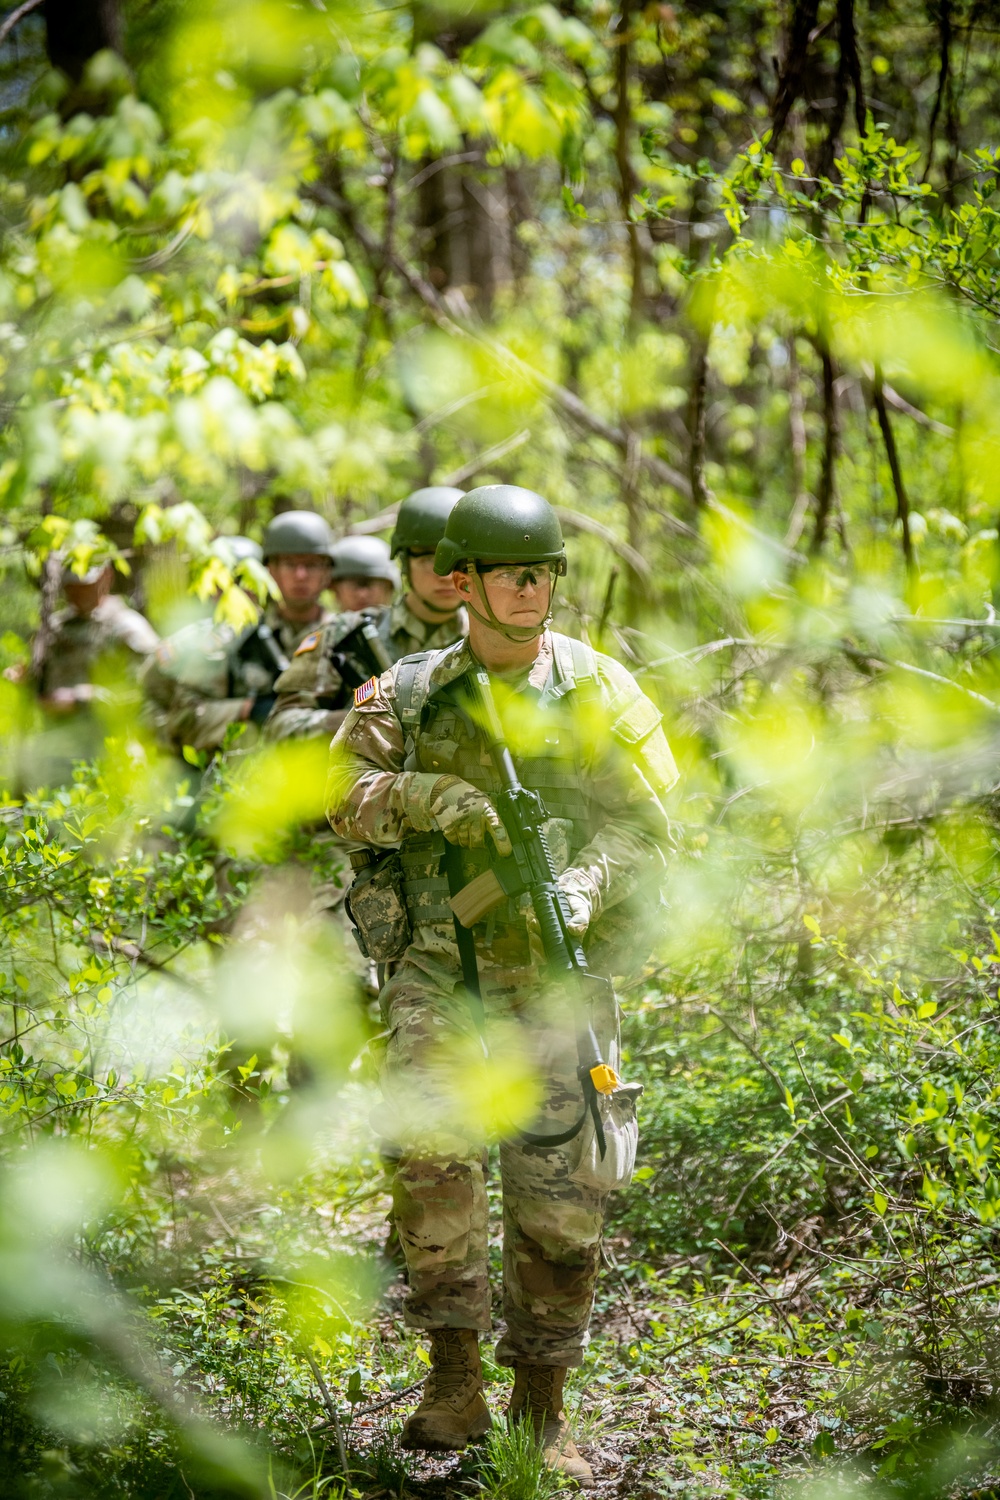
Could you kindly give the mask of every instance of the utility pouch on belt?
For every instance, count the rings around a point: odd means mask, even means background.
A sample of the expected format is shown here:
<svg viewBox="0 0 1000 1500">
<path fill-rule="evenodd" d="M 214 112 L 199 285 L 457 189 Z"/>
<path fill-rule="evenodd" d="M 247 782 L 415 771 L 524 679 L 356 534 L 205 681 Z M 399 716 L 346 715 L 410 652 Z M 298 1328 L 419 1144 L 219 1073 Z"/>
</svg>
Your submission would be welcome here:
<svg viewBox="0 0 1000 1500">
<path fill-rule="evenodd" d="M 594 1119 L 589 1114 L 578 1137 L 580 1154 L 577 1164 L 569 1174 L 569 1181 L 601 1193 L 624 1189 L 630 1184 L 635 1165 L 638 1141 L 637 1100 L 643 1091 L 643 1085 L 616 1080 L 616 1086 L 611 1091 L 599 1093 L 596 1101 L 603 1128 L 605 1148 L 602 1156 Z"/>
<path fill-rule="evenodd" d="M 345 907 L 353 925 L 355 938 L 363 955 L 379 965 L 401 958 L 412 938 L 412 932 L 403 896 L 401 863 L 398 852 L 394 850 L 379 856 L 369 849 L 351 852 L 350 859 L 355 872 L 353 884 L 345 900 Z"/>
</svg>

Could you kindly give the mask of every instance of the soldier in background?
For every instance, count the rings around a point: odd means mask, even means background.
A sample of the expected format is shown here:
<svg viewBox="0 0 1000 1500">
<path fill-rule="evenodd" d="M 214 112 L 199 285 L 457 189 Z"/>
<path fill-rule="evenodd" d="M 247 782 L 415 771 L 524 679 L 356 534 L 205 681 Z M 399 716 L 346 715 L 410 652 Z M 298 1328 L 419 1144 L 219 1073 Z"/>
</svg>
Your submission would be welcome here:
<svg viewBox="0 0 1000 1500">
<path fill-rule="evenodd" d="M 342 603 L 353 599 L 351 608 L 302 640 L 288 669 L 277 681 L 275 707 L 265 729 L 265 737 L 274 740 L 311 737 L 332 737 L 353 701 L 353 690 L 374 674 L 379 674 L 402 656 L 454 643 L 467 633 L 467 617 L 450 577 L 442 578 L 434 573 L 434 554 L 449 515 L 463 492 L 453 487 L 435 486 L 415 491 L 400 504 L 390 549 L 368 537 L 348 537 L 335 545 L 334 590 Z M 389 580 L 396 569 L 390 558 L 399 557 L 407 590 L 401 599 L 390 605 Z"/>
<path fill-rule="evenodd" d="M 159 638 L 150 623 L 120 597 L 111 593 L 114 573 L 112 562 L 103 560 L 81 575 L 67 568 L 63 573 L 62 590 L 68 606 L 52 620 L 52 633 L 40 669 L 37 684 L 39 702 L 47 713 L 60 719 L 78 714 L 108 694 L 108 686 L 99 682 L 101 664 L 114 654 L 128 661 L 134 672 L 157 647 Z"/>
<path fill-rule="evenodd" d="M 360 535 L 349 535 L 334 543 L 332 588 L 341 612 L 354 612 L 366 609 L 380 609 L 390 604 L 401 586 L 399 568 L 393 563 L 388 545 L 382 539 Z"/>
<path fill-rule="evenodd" d="M 193 622 L 162 642 L 143 675 L 143 686 L 161 737 L 178 752 L 187 744 L 198 750 L 215 751 L 223 746 L 230 724 L 247 723 L 261 728 L 274 704 L 274 684 L 303 638 L 333 617 L 320 598 L 331 582 L 333 537 L 325 518 L 314 512 L 288 511 L 274 518 L 265 532 L 263 550 L 247 538 L 220 538 L 234 564 L 251 555 L 263 559 L 281 591 L 281 600 L 270 601 L 256 623 L 240 633 L 210 619 Z"/>
<path fill-rule="evenodd" d="M 103 558 L 82 574 L 66 567 L 61 580 L 67 607 L 53 616 L 48 637 L 36 642 L 35 686 L 46 727 L 20 747 L 15 778 L 21 786 L 59 783 L 70 780 L 74 761 L 92 759 L 102 752 L 106 732 L 120 732 L 123 718 L 139 710 L 140 696 L 136 679 L 143 664 L 158 645 L 158 636 L 146 618 L 111 592 L 114 574 L 112 561 Z M 6 673 L 11 680 L 25 680 L 29 674 L 23 667 Z"/>
</svg>

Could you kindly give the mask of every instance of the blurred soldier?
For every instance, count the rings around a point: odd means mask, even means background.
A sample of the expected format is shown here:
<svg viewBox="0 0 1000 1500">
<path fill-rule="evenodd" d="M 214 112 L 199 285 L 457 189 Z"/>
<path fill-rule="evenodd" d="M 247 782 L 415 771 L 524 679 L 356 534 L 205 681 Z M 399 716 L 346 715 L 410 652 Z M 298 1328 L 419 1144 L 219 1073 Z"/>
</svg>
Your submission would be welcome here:
<svg viewBox="0 0 1000 1500">
<path fill-rule="evenodd" d="M 93 758 L 101 753 L 106 733 L 121 733 L 127 719 L 138 714 L 141 698 L 136 680 L 143 663 L 158 644 L 158 635 L 146 619 L 112 592 L 113 563 L 102 559 L 83 574 L 65 568 L 61 585 L 68 607 L 53 617 L 48 642 L 43 641 L 35 679 L 39 702 L 48 724 L 41 734 L 28 740 L 19 753 L 18 781 L 23 785 L 56 784 L 70 779 L 74 761 Z"/>
<path fill-rule="evenodd" d="M 63 573 L 62 588 L 68 607 L 52 620 L 52 632 L 40 669 L 37 686 L 40 704 L 51 715 L 61 717 L 75 715 L 106 694 L 108 685 L 94 679 L 103 675 L 101 668 L 113 654 L 124 658 L 135 671 L 158 644 L 158 635 L 146 619 L 111 591 L 114 573 L 111 561 L 99 562 L 81 575 L 67 568 Z"/>
<path fill-rule="evenodd" d="M 452 487 L 436 486 L 415 491 L 400 504 L 390 548 L 367 537 L 348 537 L 335 545 L 334 589 L 342 603 L 348 597 L 358 602 L 300 643 L 290 666 L 276 684 L 276 705 L 264 732 L 269 739 L 333 736 L 351 703 L 355 688 L 406 654 L 451 644 L 467 633 L 467 618 L 451 578 L 434 574 L 434 553 L 450 513 L 463 492 Z M 391 593 L 380 600 L 379 589 L 388 589 L 399 556 L 407 589 L 402 599 L 390 605 Z"/>
<path fill-rule="evenodd" d="M 289 511 L 274 518 L 265 532 L 263 550 L 247 538 L 223 538 L 219 544 L 233 565 L 249 557 L 262 558 L 281 590 L 281 600 L 270 602 L 256 623 L 240 633 L 209 619 L 194 622 L 162 642 L 144 674 L 143 685 L 161 735 L 177 751 L 187 744 L 202 751 L 221 748 L 230 724 L 244 722 L 262 727 L 274 704 L 274 684 L 302 639 L 333 616 L 319 601 L 331 581 L 333 537 L 325 518 L 311 511 Z"/>
<path fill-rule="evenodd" d="M 561 1405 L 567 1369 L 583 1363 L 608 1192 L 629 1182 L 634 1152 L 601 1154 L 583 1099 L 575 1040 L 581 1003 L 553 986 L 540 959 L 529 900 L 509 878 L 487 918 L 460 929 L 449 902 L 512 848 L 493 800 L 501 784 L 480 730 L 470 672 L 487 669 L 525 787 L 543 795 L 569 930 L 582 941 L 593 971 L 610 976 L 640 967 L 650 947 L 670 827 L 660 799 L 677 777 L 658 711 L 620 664 L 548 628 L 557 578 L 567 565 L 558 520 L 544 498 L 517 487 L 497 484 L 472 491 L 455 505 L 436 553 L 436 572 L 453 578 L 470 614 L 468 642 L 406 658 L 361 687 L 332 747 L 327 811 L 335 831 L 379 850 L 400 849 L 372 863 L 351 892 L 352 914 L 392 973 L 379 997 L 388 1032 L 380 1129 L 403 1146 L 394 1183 L 394 1213 L 410 1276 L 405 1321 L 430 1333 L 431 1367 L 420 1405 L 403 1427 L 404 1447 L 458 1451 L 489 1428 L 477 1338 L 491 1327 L 484 1169 L 481 1072 L 484 1047 L 532 1062 L 540 1094 L 544 1129 L 504 1130 L 499 1154 L 504 1197 L 504 1332 L 495 1357 L 516 1371 L 508 1417 L 531 1422 L 551 1467 L 589 1487 L 593 1473 L 574 1445 Z M 597 985 L 603 999 L 587 1003 L 586 1015 L 612 1068 L 618 1061 L 617 1016 L 611 990 Z M 634 1090 L 612 1078 L 611 1093 L 634 1133 Z"/>
<path fill-rule="evenodd" d="M 365 609 L 379 609 L 391 603 L 401 583 L 398 567 L 392 562 L 389 546 L 379 538 L 351 534 L 334 543 L 332 587 L 342 612 L 353 612 Z"/>
</svg>

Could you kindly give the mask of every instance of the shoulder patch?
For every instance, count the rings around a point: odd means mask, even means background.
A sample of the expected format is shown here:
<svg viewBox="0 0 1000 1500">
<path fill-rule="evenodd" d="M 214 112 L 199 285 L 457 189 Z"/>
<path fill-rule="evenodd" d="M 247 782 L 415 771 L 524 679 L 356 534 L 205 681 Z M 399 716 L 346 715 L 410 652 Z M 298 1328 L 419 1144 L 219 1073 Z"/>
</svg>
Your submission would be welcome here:
<svg viewBox="0 0 1000 1500">
<path fill-rule="evenodd" d="M 378 684 L 378 678 L 373 675 L 370 679 L 356 689 L 354 693 L 354 706 L 359 707 L 372 698 L 377 690 Z"/>
<path fill-rule="evenodd" d="M 303 638 L 293 654 L 295 656 L 313 651 L 318 646 L 321 632 L 312 632 Z"/>
</svg>

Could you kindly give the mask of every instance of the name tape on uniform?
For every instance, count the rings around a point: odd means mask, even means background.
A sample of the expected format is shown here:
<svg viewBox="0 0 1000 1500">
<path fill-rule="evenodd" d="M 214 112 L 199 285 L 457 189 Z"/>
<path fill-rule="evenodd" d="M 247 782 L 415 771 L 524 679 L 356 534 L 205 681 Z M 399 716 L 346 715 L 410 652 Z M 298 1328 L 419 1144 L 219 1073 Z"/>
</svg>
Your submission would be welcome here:
<svg viewBox="0 0 1000 1500">
<path fill-rule="evenodd" d="M 372 698 L 377 690 L 378 684 L 378 677 L 372 676 L 368 681 L 355 689 L 354 698 L 355 707 L 359 707 Z"/>
</svg>

